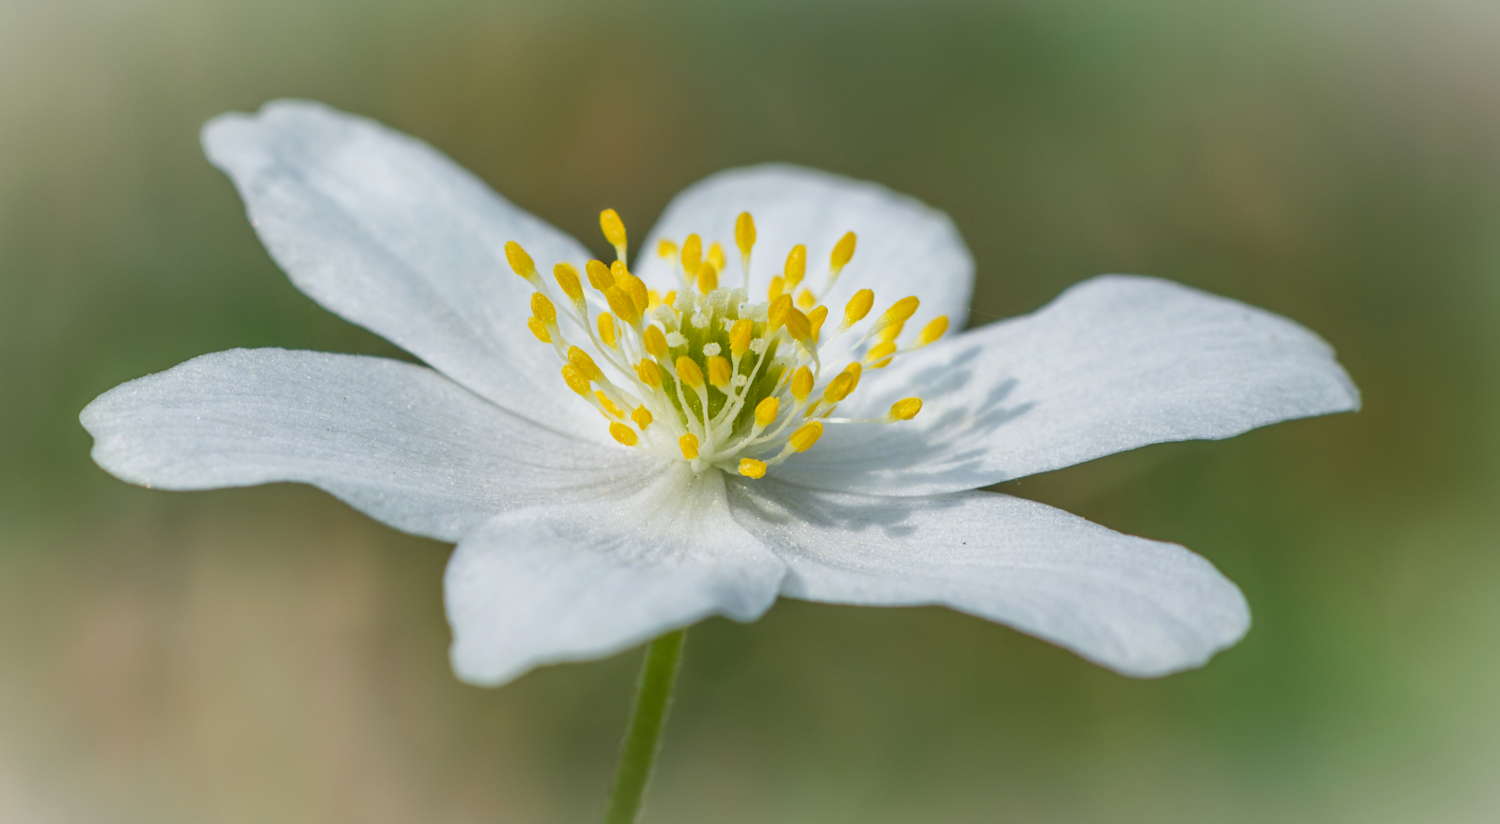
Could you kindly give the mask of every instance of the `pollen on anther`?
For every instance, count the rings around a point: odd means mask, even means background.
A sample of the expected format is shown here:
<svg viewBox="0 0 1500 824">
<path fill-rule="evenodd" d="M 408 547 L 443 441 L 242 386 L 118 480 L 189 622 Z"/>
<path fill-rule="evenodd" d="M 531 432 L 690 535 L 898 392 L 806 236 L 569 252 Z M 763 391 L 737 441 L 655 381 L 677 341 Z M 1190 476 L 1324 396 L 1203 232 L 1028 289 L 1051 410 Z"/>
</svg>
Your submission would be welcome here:
<svg viewBox="0 0 1500 824">
<path fill-rule="evenodd" d="M 800 427 L 789 439 L 788 443 L 796 452 L 804 452 L 816 443 L 823 433 L 823 424 L 817 421 L 812 421 Z"/>
<path fill-rule="evenodd" d="M 913 397 L 901 400 L 892 405 L 889 416 L 893 420 L 909 420 L 919 413 L 922 407 L 923 403 L 921 398 Z"/>
<path fill-rule="evenodd" d="M 685 459 L 690 461 L 696 459 L 699 453 L 699 440 L 695 435 L 688 433 L 679 438 L 679 447 Z"/>
<path fill-rule="evenodd" d="M 765 398 L 755 407 L 755 418 L 757 426 L 766 427 L 773 423 L 779 415 L 779 399 L 773 396 Z"/>
<path fill-rule="evenodd" d="M 762 478 L 765 474 L 767 469 L 767 464 L 763 461 L 750 458 L 742 458 L 738 467 L 738 471 L 740 475 L 754 479 Z"/>
<path fill-rule="evenodd" d="M 604 344 L 612 348 L 618 348 L 616 327 L 613 316 L 608 313 L 601 313 L 598 317 L 597 324 L 600 337 Z"/>
<path fill-rule="evenodd" d="M 551 343 L 551 337 L 546 327 L 539 318 L 533 316 L 528 318 L 527 325 L 531 332 L 543 343 Z"/>
<path fill-rule="evenodd" d="M 653 421 L 653 414 L 644 406 L 637 406 L 635 410 L 631 413 L 631 418 L 643 432 Z"/>
<path fill-rule="evenodd" d="M 638 437 L 635 431 L 628 426 L 619 422 L 612 422 L 609 426 L 609 431 L 613 438 L 625 446 L 635 446 L 638 441 Z"/>
</svg>

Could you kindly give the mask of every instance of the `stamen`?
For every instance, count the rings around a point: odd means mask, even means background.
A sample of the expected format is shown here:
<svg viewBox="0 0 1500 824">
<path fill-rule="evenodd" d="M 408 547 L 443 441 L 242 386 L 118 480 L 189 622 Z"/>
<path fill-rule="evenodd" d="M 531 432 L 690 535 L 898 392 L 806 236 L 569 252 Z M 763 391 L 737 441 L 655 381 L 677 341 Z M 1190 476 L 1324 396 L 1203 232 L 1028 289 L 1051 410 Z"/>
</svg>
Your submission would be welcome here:
<svg viewBox="0 0 1500 824">
<path fill-rule="evenodd" d="M 638 441 L 638 437 L 635 431 L 626 425 L 618 422 L 612 422 L 609 426 L 609 432 L 618 442 L 626 446 L 635 446 Z"/>
<path fill-rule="evenodd" d="M 652 413 L 644 406 L 639 406 L 631 413 L 631 419 L 636 423 L 640 430 L 645 431 L 654 419 Z"/>
<path fill-rule="evenodd" d="M 867 316 L 873 305 L 874 297 L 873 291 L 869 289 L 861 289 L 855 293 L 846 306 L 844 320 L 840 328 L 841 331 L 849 328 Z"/>
<path fill-rule="evenodd" d="M 757 406 L 755 410 L 755 421 L 757 426 L 762 428 L 774 423 L 779 413 L 779 398 L 772 396 L 764 399 Z"/>
<path fill-rule="evenodd" d="M 805 402 L 814 387 L 814 377 L 810 369 L 805 366 L 801 366 L 795 372 L 790 383 L 790 390 L 798 402 Z"/>
<path fill-rule="evenodd" d="M 642 337 L 642 344 L 647 353 L 659 359 L 667 357 L 669 353 L 668 342 L 660 327 L 652 325 L 645 328 Z"/>
<path fill-rule="evenodd" d="M 663 239 L 658 242 L 657 251 L 658 256 L 662 258 L 670 258 L 676 256 L 678 248 L 672 241 Z"/>
<path fill-rule="evenodd" d="M 608 313 L 601 313 L 598 317 L 597 322 L 599 335 L 604 344 L 612 348 L 618 348 L 617 334 L 613 316 Z"/>
<path fill-rule="evenodd" d="M 687 433 L 680 437 L 678 441 L 679 447 L 685 459 L 691 461 L 696 459 L 699 454 L 699 441 L 697 437 L 691 433 Z"/>
<path fill-rule="evenodd" d="M 815 420 L 804 425 L 791 435 L 787 443 L 795 452 L 804 452 L 816 443 L 823 433 L 823 425 Z"/>
<path fill-rule="evenodd" d="M 946 314 L 935 318 L 925 325 L 919 334 L 918 340 L 912 348 L 921 348 L 939 339 L 948 330 L 949 322 Z"/>
<path fill-rule="evenodd" d="M 706 258 L 718 271 L 722 271 L 725 266 L 725 257 L 722 245 L 717 242 L 713 242 L 710 246 L 707 253 Z"/>
<path fill-rule="evenodd" d="M 652 361 L 643 359 L 636 367 L 638 376 L 642 383 L 654 389 L 659 389 L 662 385 L 662 379 L 660 369 L 656 363 Z"/>
<path fill-rule="evenodd" d="M 540 292 L 534 292 L 531 298 L 531 308 L 534 315 L 546 325 L 550 325 L 556 322 L 556 310 L 549 298 Z"/>
<path fill-rule="evenodd" d="M 567 297 L 576 304 L 582 304 L 584 295 L 576 269 L 567 262 L 557 264 L 554 268 L 554 276 L 560 288 Z"/>
<path fill-rule="evenodd" d="M 888 365 L 897 348 L 895 344 L 890 342 L 883 342 L 871 348 L 866 355 L 865 361 L 875 369 L 883 368 Z"/>
<path fill-rule="evenodd" d="M 872 328 L 870 334 L 875 335 L 896 324 L 904 324 L 916 311 L 919 306 L 919 299 L 913 295 L 899 300 L 886 310 Z"/>
<path fill-rule="evenodd" d="M 505 245 L 505 251 L 508 263 L 516 274 L 524 278 L 536 288 L 541 290 L 540 277 L 537 273 L 532 259 L 519 244 L 514 241 L 507 241 Z"/>
<path fill-rule="evenodd" d="M 830 269 L 827 286 L 831 288 L 844 267 L 850 262 L 855 251 L 856 239 L 855 233 L 851 231 L 845 234 L 834 247 L 830 257 Z"/>
<path fill-rule="evenodd" d="M 902 421 L 909 420 L 916 416 L 921 410 L 923 403 L 921 398 L 914 397 L 901 400 L 893 404 L 887 417 L 893 421 Z"/>
<path fill-rule="evenodd" d="M 590 389 L 590 382 L 576 367 L 569 363 L 562 366 L 561 373 L 570 389 L 581 396 L 588 396 Z"/>
<path fill-rule="evenodd" d="M 604 375 L 589 354 L 576 346 L 572 346 L 568 351 L 567 355 L 569 363 L 589 381 L 600 381 Z"/>
<path fill-rule="evenodd" d="M 703 373 L 697 363 L 685 356 L 676 359 L 675 366 L 679 378 L 681 382 L 695 389 L 702 389 L 704 385 Z"/>
<path fill-rule="evenodd" d="M 708 380 L 711 385 L 727 392 L 732 376 L 731 365 L 728 359 L 721 356 L 714 356 L 708 358 Z"/>
<path fill-rule="evenodd" d="M 785 279 L 779 275 L 773 277 L 769 284 L 768 293 L 768 300 L 774 300 L 783 293 L 785 285 Z"/>
<path fill-rule="evenodd" d="M 811 325 L 810 337 L 816 343 L 822 326 L 828 315 L 829 311 L 827 305 L 819 305 L 807 314 Z"/>
<path fill-rule="evenodd" d="M 604 413 L 608 416 L 614 418 L 623 418 L 624 414 L 607 396 L 602 390 L 595 390 L 594 394 L 600 405 Z"/>
<path fill-rule="evenodd" d="M 746 318 L 742 318 L 734 322 L 730 330 L 730 345 L 732 355 L 737 358 L 741 356 L 749 349 L 753 332 L 753 322 Z"/>
<path fill-rule="evenodd" d="M 854 379 L 850 373 L 842 372 L 825 387 L 822 400 L 825 403 L 836 404 L 844 400 L 853 389 Z"/>
<path fill-rule="evenodd" d="M 681 249 L 680 259 L 683 271 L 688 277 L 695 277 L 702 262 L 702 240 L 697 234 L 690 234 L 685 241 Z"/>
<path fill-rule="evenodd" d="M 600 216 L 600 224 L 603 234 L 615 249 L 618 259 L 624 261 L 627 257 L 627 237 L 625 228 L 622 221 L 616 211 L 612 209 L 605 209 Z"/>
<path fill-rule="evenodd" d="M 763 461 L 750 458 L 742 458 L 738 467 L 738 471 L 740 475 L 754 479 L 760 479 L 766 474 L 767 464 Z"/>
<path fill-rule="evenodd" d="M 742 212 L 737 218 L 735 227 L 736 243 L 741 253 L 742 267 L 744 273 L 746 286 L 748 289 L 748 282 L 751 252 L 756 240 L 756 229 L 752 216 L 747 212 Z"/>
<path fill-rule="evenodd" d="M 718 270 L 711 261 L 703 261 L 697 270 L 696 281 L 699 292 L 705 295 L 718 288 Z"/>
<path fill-rule="evenodd" d="M 601 293 L 605 292 L 616 284 L 608 266 L 600 261 L 590 259 L 586 264 L 585 271 L 591 286 Z"/>
<path fill-rule="evenodd" d="M 816 304 L 816 298 L 809 289 L 804 288 L 797 294 L 797 306 L 801 309 L 805 311 Z"/>
<path fill-rule="evenodd" d="M 546 327 L 538 317 L 534 316 L 528 318 L 527 323 L 529 330 L 543 343 L 551 343 L 552 339 Z"/>
<path fill-rule="evenodd" d="M 789 253 L 784 268 L 784 281 L 789 289 L 795 287 L 800 284 L 805 275 L 806 263 L 806 245 L 798 244 L 793 247 Z"/>
</svg>

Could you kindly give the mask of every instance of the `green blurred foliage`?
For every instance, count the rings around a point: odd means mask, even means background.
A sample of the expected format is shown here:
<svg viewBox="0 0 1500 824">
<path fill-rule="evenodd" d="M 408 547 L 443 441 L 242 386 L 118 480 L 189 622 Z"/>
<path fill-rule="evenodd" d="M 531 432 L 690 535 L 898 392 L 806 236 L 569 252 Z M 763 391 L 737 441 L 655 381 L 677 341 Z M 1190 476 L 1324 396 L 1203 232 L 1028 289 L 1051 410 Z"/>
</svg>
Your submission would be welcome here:
<svg viewBox="0 0 1500 824">
<path fill-rule="evenodd" d="M 651 822 L 1468 822 L 1500 819 L 1500 519 L 1491 503 L 1500 489 L 1500 10 L 1484 2 L 1043 3 L 558 3 L 8 0 L 0 23 L 0 820 L 150 822 L 590 821 L 598 814 L 639 655 L 542 670 L 498 691 L 459 685 L 448 670 L 440 582 L 448 547 L 390 532 L 313 490 L 293 486 L 174 495 L 130 488 L 93 467 L 76 412 L 100 391 L 204 352 L 245 345 L 405 355 L 321 310 L 291 287 L 258 246 L 229 183 L 202 159 L 196 129 L 211 115 L 285 96 L 311 97 L 376 118 L 434 143 L 521 205 L 603 249 L 592 225 L 600 207 L 615 206 L 639 237 L 675 190 L 720 167 L 779 158 L 880 181 L 950 212 L 980 263 L 974 323 L 1032 310 L 1069 284 L 1105 270 L 1156 274 L 1282 312 L 1329 338 L 1366 395 L 1362 413 L 1277 426 L 1226 442 L 1163 445 L 1003 486 L 1124 531 L 1180 542 L 1208 556 L 1246 591 L 1257 621 L 1247 640 L 1199 671 L 1148 683 L 1121 678 L 1029 637 L 940 609 L 866 610 L 785 602 L 752 626 L 712 619 L 695 630 L 648 817 Z"/>
</svg>

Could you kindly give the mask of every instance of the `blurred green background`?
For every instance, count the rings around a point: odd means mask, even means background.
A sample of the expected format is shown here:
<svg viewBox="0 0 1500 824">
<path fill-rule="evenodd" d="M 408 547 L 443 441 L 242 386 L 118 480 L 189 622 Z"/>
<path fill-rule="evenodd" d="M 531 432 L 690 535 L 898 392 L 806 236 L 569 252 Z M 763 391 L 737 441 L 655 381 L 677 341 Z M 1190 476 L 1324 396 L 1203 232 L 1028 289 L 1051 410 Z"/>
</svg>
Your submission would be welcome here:
<svg viewBox="0 0 1500 824">
<path fill-rule="evenodd" d="M 1199 671 L 1150 682 L 1126 680 L 1011 630 L 939 609 L 867 610 L 783 602 L 752 626 L 712 619 L 691 632 L 683 681 L 648 810 L 649 822 L 1490 822 L 1500 817 L 1500 165 L 1500 8 L 1490 2 L 1005 2 L 513 3 L 140 0 L 0 0 L 0 822 L 589 822 L 598 815 L 627 711 L 639 653 L 538 671 L 501 690 L 471 689 L 450 675 L 440 577 L 450 547 L 391 532 L 310 488 L 283 486 L 189 494 L 152 493 L 117 482 L 92 465 L 77 411 L 105 389 L 205 352 L 246 345 L 399 355 L 389 344 L 324 312 L 293 289 L 256 242 L 230 184 L 201 157 L 196 130 L 207 117 L 286 95 L 320 99 L 425 138 L 520 204 L 598 247 L 597 211 L 613 205 L 640 237 L 673 192 L 717 168 L 779 158 L 880 181 L 950 212 L 980 264 L 974 323 L 1033 310 L 1072 282 L 1109 270 L 1160 275 L 1284 313 L 1326 336 L 1365 393 L 1364 412 L 1274 426 L 1227 442 L 1159 446 L 1003 486 L 1128 532 L 1183 543 L 1210 558 L 1245 590 L 1257 622 L 1246 640 Z"/>
</svg>

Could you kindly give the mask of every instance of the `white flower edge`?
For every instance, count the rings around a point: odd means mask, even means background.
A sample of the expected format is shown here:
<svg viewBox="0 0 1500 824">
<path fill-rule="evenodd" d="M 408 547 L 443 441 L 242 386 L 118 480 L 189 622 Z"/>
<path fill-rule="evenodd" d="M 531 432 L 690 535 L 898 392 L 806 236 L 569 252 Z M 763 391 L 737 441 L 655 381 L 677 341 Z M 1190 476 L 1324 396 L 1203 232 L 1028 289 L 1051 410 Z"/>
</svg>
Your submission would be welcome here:
<svg viewBox="0 0 1500 824">
<path fill-rule="evenodd" d="M 1302 326 L 1270 312 L 1164 280 L 1137 276 L 1105 275 L 1074 285 L 1036 313 L 980 327 L 906 355 L 884 370 L 868 370 L 860 388 L 839 410 L 853 418 L 880 415 L 900 398 L 918 394 L 926 401 L 920 416 L 898 426 L 831 426 L 817 447 L 788 461 L 777 475 L 780 480 L 809 487 L 884 495 L 923 495 L 977 488 L 1156 443 L 1196 439 L 1223 439 L 1275 422 L 1359 409 L 1360 394 L 1326 342 Z"/>
</svg>

